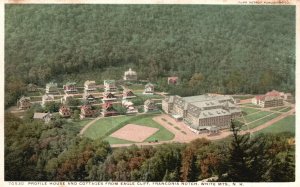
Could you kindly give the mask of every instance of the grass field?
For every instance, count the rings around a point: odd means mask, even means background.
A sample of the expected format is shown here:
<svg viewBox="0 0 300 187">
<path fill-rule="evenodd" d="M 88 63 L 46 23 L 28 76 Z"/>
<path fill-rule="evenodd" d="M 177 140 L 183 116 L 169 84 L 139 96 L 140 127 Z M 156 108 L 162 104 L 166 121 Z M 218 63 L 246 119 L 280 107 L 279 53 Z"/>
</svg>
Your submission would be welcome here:
<svg viewBox="0 0 300 187">
<path fill-rule="evenodd" d="M 262 130 L 255 133 L 275 133 L 286 132 L 290 132 L 295 134 L 295 116 L 288 116 L 283 119 Z"/>
<path fill-rule="evenodd" d="M 240 107 L 242 108 L 240 109 L 248 114 L 246 115 L 252 114 L 252 113 L 260 111 L 259 109 L 249 108 Z"/>
<path fill-rule="evenodd" d="M 253 114 L 248 115 L 244 117 L 244 118 L 247 124 L 248 123 L 258 119 L 270 114 L 272 114 L 272 112 L 262 111 L 261 112 Z"/>
<path fill-rule="evenodd" d="M 131 142 L 126 140 L 110 137 L 107 135 L 111 134 L 127 124 L 134 124 L 138 125 L 151 127 L 160 129 L 157 132 L 145 140 L 145 142 L 155 139 L 159 141 L 161 141 L 170 140 L 174 138 L 174 134 L 170 132 L 162 126 L 151 119 L 156 115 L 141 115 L 139 116 L 126 116 L 114 117 L 104 118 L 99 120 L 92 125 L 85 131 L 84 136 L 89 138 L 94 139 L 101 137 L 108 141 L 112 144 L 131 143 L 133 142 Z"/>
<path fill-rule="evenodd" d="M 252 129 L 265 123 L 279 116 L 280 114 L 275 113 L 271 115 L 263 118 L 259 120 L 248 124 L 248 128 L 247 126 L 243 126 L 242 128 L 243 130 Z"/>
<path fill-rule="evenodd" d="M 92 139 L 96 139 L 100 137 L 104 137 L 106 133 L 107 132 L 120 124 L 120 123 L 125 121 L 131 118 L 131 116 L 121 116 L 117 117 L 113 117 L 105 118 L 99 120 L 92 125 L 85 131 L 84 136 Z"/>
</svg>

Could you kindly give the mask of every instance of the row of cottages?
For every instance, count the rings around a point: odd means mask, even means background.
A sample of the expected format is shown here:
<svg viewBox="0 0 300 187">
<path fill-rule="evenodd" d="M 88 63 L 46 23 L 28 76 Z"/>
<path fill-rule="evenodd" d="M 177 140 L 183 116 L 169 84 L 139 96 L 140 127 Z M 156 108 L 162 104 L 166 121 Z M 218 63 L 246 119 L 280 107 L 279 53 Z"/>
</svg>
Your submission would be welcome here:
<svg viewBox="0 0 300 187">
<path fill-rule="evenodd" d="M 279 91 L 273 90 L 269 92 L 268 92 L 264 95 L 260 95 L 255 97 L 252 99 L 252 103 L 259 106 L 263 108 L 273 107 L 282 106 L 284 105 L 283 101 L 286 101 L 290 102 L 294 99 L 293 98 L 291 94 L 292 93 L 277 92 Z"/>
<path fill-rule="evenodd" d="M 109 92 L 116 93 L 117 92 L 117 88 L 115 82 L 115 80 L 104 80 L 104 88 L 105 92 Z"/>
<path fill-rule="evenodd" d="M 169 96 L 162 100 L 162 109 L 168 114 L 169 114 L 177 120 L 182 119 L 189 127 L 193 132 L 198 133 L 213 129 L 214 130 L 229 128 L 231 123 L 231 119 L 241 116 L 241 110 L 237 106 L 231 96 L 217 95 L 214 96 L 210 95 L 200 95 L 198 96 L 185 97 L 175 96 Z"/>
<path fill-rule="evenodd" d="M 129 69 L 128 71 L 125 71 L 123 78 L 123 80 L 128 81 L 137 81 L 137 73 L 130 68 Z"/>
<path fill-rule="evenodd" d="M 151 83 L 147 83 L 145 86 L 145 88 L 143 94 L 153 95 L 154 93 L 154 85 Z"/>
<path fill-rule="evenodd" d="M 76 82 L 68 82 L 64 85 L 63 86 L 64 92 L 67 94 L 73 93 L 77 93 L 78 89 L 77 91 L 76 84 Z"/>
</svg>

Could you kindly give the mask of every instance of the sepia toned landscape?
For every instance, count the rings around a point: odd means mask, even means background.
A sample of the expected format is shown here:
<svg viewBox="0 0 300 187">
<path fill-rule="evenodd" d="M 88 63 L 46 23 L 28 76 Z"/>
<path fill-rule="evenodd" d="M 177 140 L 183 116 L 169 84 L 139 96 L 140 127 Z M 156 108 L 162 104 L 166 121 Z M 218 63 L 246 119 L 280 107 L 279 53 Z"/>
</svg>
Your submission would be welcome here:
<svg viewBox="0 0 300 187">
<path fill-rule="evenodd" d="M 5 121 L 4 125 L 5 145 L 5 181 L 175 181 L 194 182 L 199 181 L 222 182 L 295 182 L 295 176 L 295 21 L 295 6 L 183 5 L 71 5 L 5 4 Z"/>
</svg>

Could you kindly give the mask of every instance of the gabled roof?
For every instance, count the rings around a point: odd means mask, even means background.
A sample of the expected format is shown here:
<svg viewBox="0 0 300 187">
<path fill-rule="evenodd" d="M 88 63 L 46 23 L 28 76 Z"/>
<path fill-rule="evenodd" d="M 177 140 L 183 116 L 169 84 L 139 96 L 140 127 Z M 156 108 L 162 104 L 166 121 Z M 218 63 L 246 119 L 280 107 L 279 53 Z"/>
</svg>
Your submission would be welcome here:
<svg viewBox="0 0 300 187">
<path fill-rule="evenodd" d="M 115 98 L 114 94 L 113 94 L 110 92 L 103 92 L 103 96 L 107 98 L 107 97 L 114 98 Z"/>
<path fill-rule="evenodd" d="M 92 81 L 88 80 L 86 81 L 85 81 L 84 85 L 88 85 L 87 86 L 91 85 L 96 84 L 95 81 Z"/>
<path fill-rule="evenodd" d="M 281 96 L 281 92 L 275 91 L 277 90 L 273 90 L 271 91 L 266 93 L 265 95 L 267 96 L 271 96 L 276 97 L 277 96 Z"/>
<path fill-rule="evenodd" d="M 64 106 L 61 106 L 59 110 L 62 111 L 70 111 L 70 108 L 66 106 L 62 105 Z"/>
<path fill-rule="evenodd" d="M 51 117 L 51 114 L 49 113 L 34 113 L 33 119 L 43 119 L 47 116 Z"/>
<path fill-rule="evenodd" d="M 127 89 L 128 90 L 124 90 L 123 92 L 123 96 L 135 96 L 133 92 L 132 91 Z"/>
<path fill-rule="evenodd" d="M 149 84 L 148 82 L 145 86 L 146 88 L 149 87 L 154 87 L 154 85 L 153 84 L 149 82 Z"/>
<path fill-rule="evenodd" d="M 111 108 L 113 106 L 112 103 L 108 102 L 107 103 L 103 103 L 102 106 L 102 108 L 106 110 L 107 109 Z"/>
</svg>

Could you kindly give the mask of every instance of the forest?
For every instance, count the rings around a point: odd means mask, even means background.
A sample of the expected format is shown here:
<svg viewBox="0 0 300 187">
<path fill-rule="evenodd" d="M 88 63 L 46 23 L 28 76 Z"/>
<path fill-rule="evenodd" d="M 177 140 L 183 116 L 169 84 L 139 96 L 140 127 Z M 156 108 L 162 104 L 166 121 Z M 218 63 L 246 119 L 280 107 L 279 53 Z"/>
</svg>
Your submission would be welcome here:
<svg viewBox="0 0 300 187">
<path fill-rule="evenodd" d="M 25 92 L 25 88 L 28 83 L 35 83 L 43 88 L 48 81 L 54 81 L 60 84 L 70 81 L 75 81 L 80 85 L 86 80 L 95 80 L 100 84 L 105 79 L 121 79 L 124 71 L 130 67 L 138 72 L 139 79 L 155 82 L 158 90 L 166 91 L 183 96 L 199 94 L 210 92 L 226 94 L 240 93 L 259 94 L 273 89 L 294 93 L 295 89 L 295 6 L 244 6 L 232 5 L 228 6 L 214 5 L 50 5 L 21 5 L 5 4 L 5 106 L 8 107 L 16 103 L 17 99 Z M 168 86 L 165 79 L 169 76 L 179 76 L 180 84 L 176 86 Z"/>
<path fill-rule="evenodd" d="M 93 140 L 77 136 L 76 129 L 72 128 L 72 123 L 64 119 L 58 118 L 47 124 L 27 118 L 21 119 L 10 113 L 5 113 L 5 181 L 12 181 L 126 181 L 186 181 L 193 182 L 212 177 L 217 177 L 214 181 L 243 182 L 290 182 L 295 181 L 295 146 L 287 141 L 295 135 L 290 133 L 270 134 L 260 134 L 252 137 L 247 134 L 243 136 L 239 135 L 239 123 L 233 121 L 231 126 L 232 136 L 224 140 L 214 142 L 204 139 L 198 139 L 186 144 L 175 143 L 141 147 L 133 146 L 121 148 L 111 148 L 108 142 L 99 139 Z"/>
</svg>

